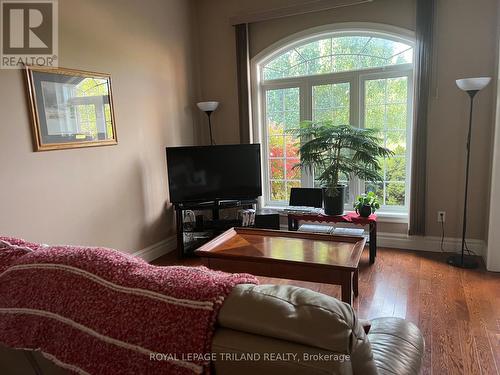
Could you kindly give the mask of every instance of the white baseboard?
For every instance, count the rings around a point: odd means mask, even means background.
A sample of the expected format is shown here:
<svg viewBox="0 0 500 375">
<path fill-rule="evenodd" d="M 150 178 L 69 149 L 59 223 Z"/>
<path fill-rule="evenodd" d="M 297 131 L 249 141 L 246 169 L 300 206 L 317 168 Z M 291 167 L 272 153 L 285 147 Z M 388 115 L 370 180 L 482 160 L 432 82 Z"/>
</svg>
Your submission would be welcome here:
<svg viewBox="0 0 500 375">
<path fill-rule="evenodd" d="M 377 247 L 384 247 L 408 250 L 426 251 L 437 252 L 441 252 L 441 238 L 434 236 L 411 236 L 399 233 L 379 232 L 377 234 Z M 457 238 L 445 237 L 443 243 L 444 252 L 461 252 L 461 239 Z M 486 245 L 485 241 L 476 239 L 467 239 L 467 244 L 469 249 L 476 254 L 484 257 Z M 286 230 L 289 228 L 284 224 L 280 226 L 282 230 Z"/>
<path fill-rule="evenodd" d="M 177 240 L 175 234 L 163 240 L 145 248 L 141 250 L 134 252 L 132 255 L 139 257 L 148 262 L 150 262 L 162 256 L 171 252 L 176 249 L 177 245 Z"/>
<path fill-rule="evenodd" d="M 402 249 L 426 251 L 437 252 L 441 252 L 441 238 L 434 236 L 411 236 L 403 234 L 382 232 L 377 233 L 377 246 L 381 247 L 398 248 Z M 445 252 L 461 252 L 461 238 L 455 238 L 445 237 L 443 243 L 443 248 Z M 485 241 L 476 239 L 467 239 L 467 244 L 469 249 L 476 254 L 482 256 L 484 253 L 485 245 Z"/>
<path fill-rule="evenodd" d="M 408 250 L 437 252 L 441 252 L 441 238 L 434 236 L 411 236 L 399 233 L 378 232 L 377 237 L 377 247 L 384 247 Z M 176 236 L 172 236 L 132 254 L 141 258 L 148 262 L 158 258 L 175 250 L 177 245 Z M 455 238 L 445 237 L 443 243 L 444 252 L 461 252 L 461 239 Z M 476 239 L 467 239 L 468 248 L 477 255 L 484 256 L 484 251 L 486 246 L 485 241 Z M 285 230 L 288 229 L 284 227 L 281 229 Z"/>
</svg>

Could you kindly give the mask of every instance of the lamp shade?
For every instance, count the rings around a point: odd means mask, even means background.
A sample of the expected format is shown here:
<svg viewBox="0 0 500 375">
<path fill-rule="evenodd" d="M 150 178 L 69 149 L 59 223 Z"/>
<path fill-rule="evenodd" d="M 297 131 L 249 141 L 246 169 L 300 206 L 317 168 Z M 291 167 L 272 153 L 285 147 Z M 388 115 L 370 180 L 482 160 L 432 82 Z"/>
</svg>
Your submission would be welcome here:
<svg viewBox="0 0 500 375">
<path fill-rule="evenodd" d="M 488 85 L 491 80 L 491 77 L 478 77 L 474 78 L 468 78 L 460 79 L 456 80 L 456 83 L 459 88 L 464 91 L 477 91 L 481 90 Z"/>
<path fill-rule="evenodd" d="M 204 102 L 198 102 L 197 105 L 200 110 L 206 112 L 212 112 L 216 110 L 219 104 L 219 102 L 215 101 L 208 101 Z"/>
</svg>

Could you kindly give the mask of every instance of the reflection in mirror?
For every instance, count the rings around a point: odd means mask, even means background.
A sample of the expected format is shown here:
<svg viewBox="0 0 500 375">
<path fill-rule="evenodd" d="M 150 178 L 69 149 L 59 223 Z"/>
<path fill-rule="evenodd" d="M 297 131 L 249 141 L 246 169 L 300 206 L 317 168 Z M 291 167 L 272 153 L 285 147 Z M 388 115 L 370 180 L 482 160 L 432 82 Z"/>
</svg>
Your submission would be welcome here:
<svg viewBox="0 0 500 375">
<path fill-rule="evenodd" d="M 93 146 L 109 144 L 116 144 L 116 133 L 113 115 L 110 78 L 108 75 L 60 69 L 49 71 L 43 68 L 27 68 L 28 82 L 30 86 L 30 98 L 34 117 L 36 142 L 37 150 Z"/>
</svg>

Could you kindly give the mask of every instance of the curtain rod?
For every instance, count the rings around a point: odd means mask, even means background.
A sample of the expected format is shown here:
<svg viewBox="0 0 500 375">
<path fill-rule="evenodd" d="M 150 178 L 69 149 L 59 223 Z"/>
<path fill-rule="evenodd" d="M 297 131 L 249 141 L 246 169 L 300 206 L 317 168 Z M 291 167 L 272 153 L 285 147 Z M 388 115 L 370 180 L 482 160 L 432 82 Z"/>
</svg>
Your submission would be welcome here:
<svg viewBox="0 0 500 375">
<path fill-rule="evenodd" d="M 368 3 L 375 1 L 373 0 L 314 0 L 303 4 L 299 4 L 267 10 L 248 13 L 244 13 L 230 17 L 230 21 L 231 25 L 259 22 L 264 21 L 281 18 L 298 15 L 322 11 Z"/>
</svg>

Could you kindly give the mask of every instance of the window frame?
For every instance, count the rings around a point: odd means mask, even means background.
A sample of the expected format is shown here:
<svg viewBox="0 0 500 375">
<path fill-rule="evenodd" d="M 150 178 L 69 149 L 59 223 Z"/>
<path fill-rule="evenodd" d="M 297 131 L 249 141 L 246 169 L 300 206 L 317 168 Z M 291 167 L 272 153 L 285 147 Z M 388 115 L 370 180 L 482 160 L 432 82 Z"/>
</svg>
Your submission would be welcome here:
<svg viewBox="0 0 500 375">
<path fill-rule="evenodd" d="M 364 126 L 365 106 L 365 96 L 364 94 L 366 81 L 372 80 L 394 78 L 405 77 L 408 79 L 407 84 L 407 113 L 406 136 L 406 163 L 405 196 L 405 206 L 395 206 L 381 205 L 380 212 L 404 213 L 408 213 L 409 209 L 410 199 L 409 195 L 411 182 L 411 154 L 413 119 L 413 96 L 412 94 L 414 90 L 414 72 L 412 64 L 405 64 L 410 66 L 406 71 L 377 73 L 369 74 L 363 74 L 360 78 L 360 114 L 359 125 Z M 365 191 L 364 181 L 358 179 L 359 187 L 361 193 Z M 402 73 L 407 73 L 403 75 Z"/>
<path fill-rule="evenodd" d="M 289 88 L 295 87 L 299 89 L 299 95 L 300 121 L 312 118 L 312 87 L 316 85 L 350 82 L 350 123 L 362 127 L 364 123 L 364 89 L 366 80 L 406 76 L 408 80 L 408 110 L 406 139 L 407 143 L 406 156 L 405 207 L 385 206 L 381 207 L 380 213 L 393 217 L 406 219 L 408 214 L 411 164 L 411 134 L 413 115 L 413 80 L 414 64 L 403 64 L 349 71 L 313 75 L 282 78 L 263 81 L 263 69 L 266 64 L 281 54 L 298 46 L 328 37 L 351 36 L 366 36 L 379 37 L 405 43 L 415 48 L 414 35 L 411 31 L 387 25 L 365 23 L 328 25 L 304 31 L 276 43 L 264 50 L 252 59 L 251 64 L 252 113 L 253 119 L 250 131 L 252 142 L 261 142 L 263 151 L 262 155 L 263 195 L 259 200 L 260 207 L 286 207 L 289 202 L 270 201 L 270 185 L 268 147 L 268 136 L 266 122 L 266 90 Z M 354 182 L 349 200 L 364 191 L 364 182 L 356 178 Z M 314 183 L 312 176 L 308 172 L 303 170 L 301 177 L 302 187 L 312 187 Z M 345 205 L 347 210 L 353 209 L 349 203 Z"/>
</svg>

